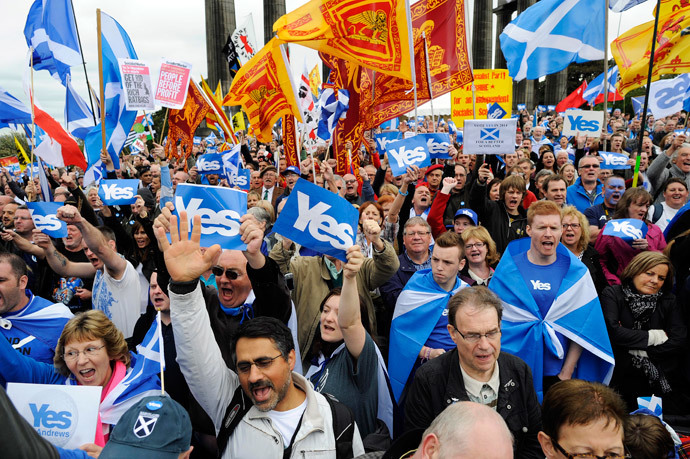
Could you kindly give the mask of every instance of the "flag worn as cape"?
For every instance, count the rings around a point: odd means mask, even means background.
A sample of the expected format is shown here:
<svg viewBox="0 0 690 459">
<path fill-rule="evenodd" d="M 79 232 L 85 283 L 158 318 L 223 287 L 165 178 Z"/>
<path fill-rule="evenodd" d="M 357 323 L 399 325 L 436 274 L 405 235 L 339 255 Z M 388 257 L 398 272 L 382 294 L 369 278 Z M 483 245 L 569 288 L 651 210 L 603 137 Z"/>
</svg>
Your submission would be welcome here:
<svg viewBox="0 0 690 459">
<path fill-rule="evenodd" d="M 510 242 L 496 269 L 489 286 L 501 299 L 503 307 L 501 350 L 522 358 L 532 370 L 535 389 L 541 402 L 543 395 L 543 368 L 544 352 L 550 352 L 561 359 L 565 358 L 566 350 L 562 348 L 555 331 L 583 347 L 583 351 L 572 377 L 607 384 L 611 378 L 614 366 L 614 358 L 600 303 L 590 274 L 586 266 L 560 243 L 557 248 L 557 253 L 570 259 L 568 269 L 554 301 L 545 317 L 541 313 L 514 260 L 516 256 L 529 250 L 531 241 L 528 237 Z"/>
<path fill-rule="evenodd" d="M 450 292 L 444 290 L 435 282 L 431 269 L 424 269 L 418 271 L 412 276 L 399 296 L 396 305 L 391 325 L 389 355 L 389 372 L 391 384 L 396 401 L 399 401 L 417 357 L 445 309 L 450 298 L 462 288 L 467 287 L 466 283 L 457 278 L 455 285 Z"/>
</svg>

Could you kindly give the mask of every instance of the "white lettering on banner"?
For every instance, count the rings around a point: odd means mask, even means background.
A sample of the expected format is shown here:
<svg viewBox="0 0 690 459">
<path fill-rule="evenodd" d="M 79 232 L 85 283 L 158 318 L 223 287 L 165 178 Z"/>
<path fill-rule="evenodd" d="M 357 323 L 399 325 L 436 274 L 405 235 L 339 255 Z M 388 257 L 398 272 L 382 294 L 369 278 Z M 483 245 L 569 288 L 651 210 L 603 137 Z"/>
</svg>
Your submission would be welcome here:
<svg viewBox="0 0 690 459">
<path fill-rule="evenodd" d="M 59 230 L 62 226 L 61 222 L 56 215 L 34 215 L 34 211 L 32 208 L 31 213 L 36 228 L 42 231 L 44 230 L 49 231 L 55 231 Z"/>
<path fill-rule="evenodd" d="M 550 283 L 544 283 L 539 280 L 531 280 L 530 282 L 532 283 L 533 289 L 538 290 L 547 291 L 551 290 L 551 286 Z"/>
<path fill-rule="evenodd" d="M 383 137 L 378 137 L 377 136 L 376 141 L 379 147 L 379 150 L 386 150 L 386 147 L 389 143 L 397 141 L 397 139 L 391 139 Z"/>
<path fill-rule="evenodd" d="M 220 168 L 220 163 L 217 161 L 211 161 L 203 160 L 203 159 L 197 162 L 197 168 L 199 172 L 212 171 L 219 170 Z"/>
<path fill-rule="evenodd" d="M 643 237 L 642 230 L 636 228 L 627 221 L 617 221 L 613 220 L 608 222 L 613 225 L 614 231 L 622 233 L 627 236 L 631 237 L 635 239 L 642 239 Z"/>
<path fill-rule="evenodd" d="M 615 166 L 620 165 L 627 165 L 628 160 L 626 157 L 613 154 L 605 152 L 599 152 L 599 154 L 604 160 L 606 164 Z"/>
<path fill-rule="evenodd" d="M 231 182 L 234 185 L 242 187 L 247 185 L 247 177 L 243 175 L 239 175 L 235 176 L 232 176 Z"/>
<path fill-rule="evenodd" d="M 204 200 L 197 198 L 191 198 L 187 207 L 185 206 L 182 197 L 176 195 L 175 202 L 175 207 L 179 212 L 186 211 L 190 225 L 195 215 L 200 215 L 202 227 L 201 233 L 207 235 L 217 233 L 222 236 L 231 237 L 238 235 L 240 226 L 239 220 L 240 216 L 236 211 L 225 209 L 217 212 L 207 208 L 199 208 Z"/>
<path fill-rule="evenodd" d="M 448 142 L 440 142 L 442 143 L 437 142 L 432 137 L 427 140 L 427 148 L 431 155 L 442 154 L 448 152 L 450 145 Z"/>
<path fill-rule="evenodd" d="M 406 150 L 404 146 L 397 150 L 393 149 L 387 150 L 393 157 L 397 161 L 398 167 L 402 168 L 410 164 L 423 160 L 425 157 L 425 152 L 423 147 L 417 147 L 412 150 Z"/>
<path fill-rule="evenodd" d="M 116 185 L 118 184 L 103 184 L 102 186 L 106 199 L 106 200 L 121 199 L 132 199 L 134 196 L 134 191 L 130 188 L 121 188 Z"/>
<path fill-rule="evenodd" d="M 566 115 L 570 122 L 573 130 L 577 131 L 588 132 L 596 132 L 600 130 L 599 123 L 595 120 L 584 120 L 582 116 L 578 116 Z"/>
<path fill-rule="evenodd" d="M 314 206 L 310 208 L 308 195 L 298 191 L 298 217 L 293 226 L 300 231 L 305 231 L 308 225 L 310 235 L 320 241 L 330 243 L 334 248 L 346 250 L 354 244 L 354 235 L 351 227 L 345 223 L 338 223 L 333 217 L 323 214 L 332 207 L 324 202 L 319 202 Z"/>
</svg>

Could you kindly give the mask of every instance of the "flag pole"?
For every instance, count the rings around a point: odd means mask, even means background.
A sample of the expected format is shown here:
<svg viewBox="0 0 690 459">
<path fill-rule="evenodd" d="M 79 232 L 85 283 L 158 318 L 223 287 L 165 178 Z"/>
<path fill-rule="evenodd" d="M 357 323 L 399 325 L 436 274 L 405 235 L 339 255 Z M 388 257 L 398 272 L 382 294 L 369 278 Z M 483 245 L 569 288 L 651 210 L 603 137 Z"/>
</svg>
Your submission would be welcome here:
<svg viewBox="0 0 690 459">
<path fill-rule="evenodd" d="M 637 153 L 633 177 L 632 188 L 637 187 L 638 178 L 640 166 L 640 160 L 642 145 L 642 140 L 644 136 L 644 132 L 646 127 L 646 122 L 648 107 L 648 102 L 650 94 L 652 76 L 653 70 L 655 49 L 656 43 L 656 38 L 660 13 L 661 0 L 657 0 L 655 19 L 652 38 L 649 63 L 647 81 L 641 123 L 641 136 L 637 146 Z"/>
<path fill-rule="evenodd" d="M 164 364 L 165 366 L 164 347 L 164 343 L 162 335 L 161 311 L 159 310 L 156 317 L 157 325 L 157 337 L 159 345 L 159 356 L 160 372 L 161 390 L 161 394 L 165 396 Z"/>
<path fill-rule="evenodd" d="M 418 131 L 418 125 L 417 110 L 418 106 L 416 77 L 414 55 L 413 31 L 410 8 L 410 4 L 409 0 L 405 0 L 406 17 L 407 23 L 409 52 L 410 56 L 411 78 L 414 94 L 414 105 L 415 127 L 415 135 Z"/>
<path fill-rule="evenodd" d="M 100 106 L 101 131 L 102 145 L 102 150 L 107 153 L 106 130 L 105 119 L 106 103 L 104 93 L 103 57 L 102 52 L 102 41 L 101 18 L 101 12 L 100 8 L 97 8 L 97 38 L 98 56 L 99 78 L 99 90 L 101 103 Z"/>
<path fill-rule="evenodd" d="M 168 117 L 169 107 L 166 107 L 163 123 L 161 129 L 160 137 L 159 140 L 159 144 L 162 144 L 163 140 L 164 133 L 165 129 L 165 125 L 167 122 Z"/>
<path fill-rule="evenodd" d="M 80 53 L 81 57 L 87 85 L 87 91 L 89 93 L 89 97 L 92 114 L 94 125 L 97 124 L 94 106 L 91 92 L 88 88 L 90 87 L 87 70 L 86 71 L 86 66 L 83 54 L 81 41 L 76 19 L 76 14 L 74 10 L 73 0 L 70 0 L 75 27 L 77 34 L 78 41 L 80 49 Z"/>
<path fill-rule="evenodd" d="M 427 80 L 430 99 L 430 104 L 432 120 L 432 125 L 434 128 L 434 132 L 436 132 L 436 125 L 434 112 L 433 99 L 433 94 L 431 78 L 430 67 L 428 53 L 428 47 L 427 38 L 425 33 L 423 30 L 422 35 L 424 41 L 425 59 L 425 63 L 427 76 Z"/>
<path fill-rule="evenodd" d="M 28 165 L 32 183 L 33 181 L 33 164 L 34 160 L 35 138 L 36 132 L 35 125 L 34 94 L 34 84 L 33 75 L 34 71 L 33 56 L 33 48 L 31 45 L 30 50 L 30 81 L 31 85 L 30 94 L 32 126 L 31 152 L 30 163 Z"/>
<path fill-rule="evenodd" d="M 604 80 L 603 84 L 604 102 L 603 108 L 604 114 L 604 119 L 606 122 L 608 111 L 607 112 L 608 99 L 608 43 L 607 45 L 608 37 L 608 28 L 609 6 L 609 0 L 599 0 L 604 2 L 604 66 Z M 607 145 L 607 141 L 604 137 L 603 147 L 603 151 L 606 151 Z M 605 121 L 603 128 L 605 128 L 608 134 L 608 125 Z"/>
<path fill-rule="evenodd" d="M 151 124 L 149 123 L 148 122 L 147 115 L 145 110 L 143 110 L 144 122 L 147 126 L 150 134 L 152 138 L 152 141 L 155 140 L 155 139 Z"/>
</svg>

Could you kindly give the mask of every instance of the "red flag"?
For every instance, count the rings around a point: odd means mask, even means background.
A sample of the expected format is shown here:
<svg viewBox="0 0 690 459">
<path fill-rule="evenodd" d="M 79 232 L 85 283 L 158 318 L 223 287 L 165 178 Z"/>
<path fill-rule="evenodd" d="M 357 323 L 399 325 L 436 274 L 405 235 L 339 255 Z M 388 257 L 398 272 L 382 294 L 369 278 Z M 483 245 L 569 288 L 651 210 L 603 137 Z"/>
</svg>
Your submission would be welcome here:
<svg viewBox="0 0 690 459">
<path fill-rule="evenodd" d="M 578 88 L 565 98 L 556 106 L 555 110 L 557 113 L 564 112 L 568 108 L 577 108 L 587 102 L 582 96 L 587 87 L 587 81 L 585 80 Z"/>
<path fill-rule="evenodd" d="M 286 161 L 287 166 L 300 166 L 299 156 L 297 142 L 294 116 L 290 115 L 285 115 L 283 118 L 282 129 L 283 127 L 283 139 L 284 149 L 283 153 Z"/>
<path fill-rule="evenodd" d="M 619 101 L 623 100 L 623 97 L 619 92 L 617 88 L 615 88 L 615 94 L 613 91 L 609 91 L 608 100 L 608 102 L 612 102 Z M 604 96 L 603 94 L 599 94 L 595 100 L 593 105 L 596 105 L 604 102 Z"/>
<path fill-rule="evenodd" d="M 42 143 L 35 149 L 35 153 L 40 156 L 42 160 L 51 165 L 61 167 L 69 165 L 74 165 L 80 167 L 84 172 L 87 168 L 87 163 L 84 156 L 77 143 L 61 126 L 58 122 L 49 115 L 34 104 L 34 116 L 35 124 L 45 131 L 49 139 L 44 139 Z"/>
</svg>

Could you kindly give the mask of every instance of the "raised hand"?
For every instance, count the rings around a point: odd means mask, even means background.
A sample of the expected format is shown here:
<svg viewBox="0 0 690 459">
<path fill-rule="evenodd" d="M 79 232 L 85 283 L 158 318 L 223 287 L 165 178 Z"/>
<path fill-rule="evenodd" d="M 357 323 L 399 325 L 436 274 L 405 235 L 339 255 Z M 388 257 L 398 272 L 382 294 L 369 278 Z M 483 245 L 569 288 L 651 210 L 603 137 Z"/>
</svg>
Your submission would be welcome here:
<svg viewBox="0 0 690 459">
<path fill-rule="evenodd" d="M 59 208 L 56 214 L 57 218 L 69 224 L 77 225 L 83 221 L 82 217 L 77 208 L 71 205 L 67 205 Z"/>
<path fill-rule="evenodd" d="M 351 279 L 356 277 L 363 264 L 365 258 L 364 257 L 359 246 L 356 245 L 349 248 L 346 253 L 347 263 L 343 265 L 343 273 L 346 278 Z"/>
<path fill-rule="evenodd" d="M 443 180 L 442 184 L 442 188 L 441 192 L 445 194 L 449 194 L 451 190 L 455 189 L 454 188 L 457 184 L 457 180 L 453 177 L 445 177 Z"/>
</svg>

